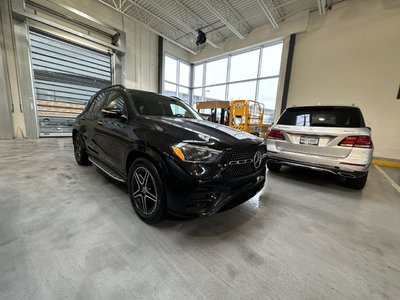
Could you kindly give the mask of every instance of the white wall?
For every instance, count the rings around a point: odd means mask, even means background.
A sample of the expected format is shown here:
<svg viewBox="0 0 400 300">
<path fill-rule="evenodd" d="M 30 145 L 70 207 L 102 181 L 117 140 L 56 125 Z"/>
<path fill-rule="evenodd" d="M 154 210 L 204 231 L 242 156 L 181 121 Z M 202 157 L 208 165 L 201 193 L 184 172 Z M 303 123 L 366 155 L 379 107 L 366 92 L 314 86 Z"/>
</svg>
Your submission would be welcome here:
<svg viewBox="0 0 400 300">
<path fill-rule="evenodd" d="M 164 39 L 163 46 L 164 44 L 164 53 L 167 53 L 176 57 L 184 61 L 189 62 L 190 62 L 191 57 L 191 53 L 176 45 Z"/>
<path fill-rule="evenodd" d="M 361 108 L 368 126 L 372 127 L 373 141 L 375 145 L 375 152 L 373 156 L 396 159 L 400 159 L 400 100 L 396 100 L 400 82 L 400 1 L 386 0 L 350 0 L 342 5 L 337 6 L 325 16 L 319 16 L 317 12 L 311 15 L 308 31 L 297 35 L 289 92 L 288 105 L 315 104 L 319 102 L 323 104 L 355 104 Z"/>
<path fill-rule="evenodd" d="M 17 67 L 16 51 L 14 48 L 14 44 L 12 22 L 7 1 L 0 1 L 1 27 L 2 31 L 0 35 L 3 40 L 2 42 L 2 58 L 1 75 L 4 81 L 4 89 L 2 92 L 0 102 L 0 108 L 2 111 L 2 119 L 6 118 L 10 120 L 9 130 L 2 126 L 0 129 L 2 138 L 6 138 L 17 137 L 21 138 L 26 136 L 25 122 L 20 97 L 20 91 L 18 85 L 19 81 Z M 9 118 L 4 115 L 6 111 L 9 115 Z M 13 108 L 12 110 L 9 106 Z"/>
<path fill-rule="evenodd" d="M 141 25 L 128 18 L 124 17 L 124 27 L 123 29 L 126 33 L 126 43 L 125 66 L 125 85 L 128 87 L 156 92 L 158 91 L 158 36 Z"/>
</svg>

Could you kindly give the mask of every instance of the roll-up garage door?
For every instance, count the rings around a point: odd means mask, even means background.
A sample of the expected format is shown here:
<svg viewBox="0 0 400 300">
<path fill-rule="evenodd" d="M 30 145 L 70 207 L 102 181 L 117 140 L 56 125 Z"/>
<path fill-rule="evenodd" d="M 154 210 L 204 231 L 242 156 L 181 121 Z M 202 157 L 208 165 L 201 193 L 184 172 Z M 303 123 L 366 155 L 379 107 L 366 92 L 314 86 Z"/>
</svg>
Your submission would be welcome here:
<svg viewBox="0 0 400 300">
<path fill-rule="evenodd" d="M 31 29 L 30 34 L 31 55 L 33 68 L 37 113 L 40 131 L 40 136 L 55 135 L 66 135 L 71 134 L 75 117 L 81 112 L 92 95 L 100 89 L 110 85 L 112 81 L 111 72 L 111 56 L 107 53 L 102 53 Z"/>
</svg>

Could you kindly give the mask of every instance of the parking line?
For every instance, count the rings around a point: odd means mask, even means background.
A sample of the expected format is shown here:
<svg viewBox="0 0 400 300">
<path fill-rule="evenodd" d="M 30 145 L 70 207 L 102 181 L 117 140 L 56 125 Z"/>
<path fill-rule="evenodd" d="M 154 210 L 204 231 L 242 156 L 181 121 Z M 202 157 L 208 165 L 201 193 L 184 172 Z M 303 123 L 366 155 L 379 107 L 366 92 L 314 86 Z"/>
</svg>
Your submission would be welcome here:
<svg viewBox="0 0 400 300">
<path fill-rule="evenodd" d="M 397 191 L 399 194 L 400 192 L 400 186 L 385 172 L 379 166 L 375 165 L 375 166 L 381 174 L 385 177 L 386 177 L 386 178 Z"/>
</svg>

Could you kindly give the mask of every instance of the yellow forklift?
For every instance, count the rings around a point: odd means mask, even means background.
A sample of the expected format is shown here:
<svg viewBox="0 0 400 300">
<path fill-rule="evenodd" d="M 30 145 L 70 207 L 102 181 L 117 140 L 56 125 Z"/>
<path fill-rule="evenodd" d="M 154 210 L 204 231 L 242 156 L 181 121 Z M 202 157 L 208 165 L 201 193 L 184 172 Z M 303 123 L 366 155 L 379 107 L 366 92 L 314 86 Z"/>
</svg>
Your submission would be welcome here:
<svg viewBox="0 0 400 300">
<path fill-rule="evenodd" d="M 251 133 L 259 136 L 263 126 L 264 106 L 263 104 L 252 100 L 235 100 L 233 101 L 211 101 L 197 102 L 196 107 L 199 113 L 206 117 L 210 121 L 226 125 L 233 128 Z"/>
<path fill-rule="evenodd" d="M 229 112 L 230 102 L 228 101 L 215 100 L 213 101 L 196 102 L 196 107 L 199 113 L 208 120 L 212 122 L 221 124 L 228 125 L 227 122 L 228 118 L 225 116 L 229 115 Z"/>
</svg>

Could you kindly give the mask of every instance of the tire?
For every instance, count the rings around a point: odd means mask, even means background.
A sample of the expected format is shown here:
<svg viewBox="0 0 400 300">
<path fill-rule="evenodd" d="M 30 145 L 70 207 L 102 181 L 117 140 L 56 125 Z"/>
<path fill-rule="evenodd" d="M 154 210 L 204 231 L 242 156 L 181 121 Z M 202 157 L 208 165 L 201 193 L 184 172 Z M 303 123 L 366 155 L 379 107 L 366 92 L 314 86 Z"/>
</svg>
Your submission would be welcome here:
<svg viewBox="0 0 400 300">
<path fill-rule="evenodd" d="M 86 166 L 91 164 L 88 158 L 88 155 L 86 151 L 86 147 L 84 142 L 80 133 L 76 133 L 74 136 L 73 140 L 74 148 L 74 155 L 77 163 L 82 166 Z"/>
<path fill-rule="evenodd" d="M 148 160 L 143 158 L 139 158 L 133 162 L 129 170 L 128 179 L 128 190 L 132 205 L 137 215 L 145 222 L 149 224 L 155 224 L 164 219 L 166 212 L 166 208 L 167 208 L 163 182 L 156 167 Z"/>
<path fill-rule="evenodd" d="M 345 182 L 347 187 L 353 188 L 354 189 L 361 190 L 365 187 L 368 175 L 368 171 L 366 174 L 361 177 L 353 178 L 346 178 L 346 180 Z"/>
<path fill-rule="evenodd" d="M 269 170 L 273 172 L 279 172 L 280 168 L 281 170 L 281 165 L 273 162 L 269 160 L 267 162 L 268 171 Z"/>
</svg>

